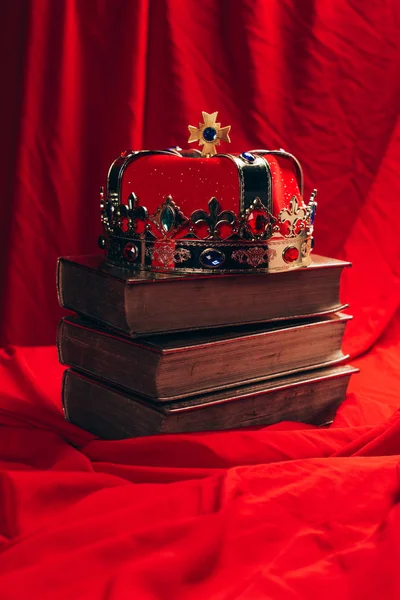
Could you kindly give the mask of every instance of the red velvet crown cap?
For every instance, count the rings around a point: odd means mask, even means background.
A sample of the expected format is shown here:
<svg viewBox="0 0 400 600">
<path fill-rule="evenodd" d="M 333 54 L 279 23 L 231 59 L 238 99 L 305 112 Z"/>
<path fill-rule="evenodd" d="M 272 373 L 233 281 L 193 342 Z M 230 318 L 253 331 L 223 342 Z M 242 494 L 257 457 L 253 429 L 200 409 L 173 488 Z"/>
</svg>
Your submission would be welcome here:
<svg viewBox="0 0 400 600">
<path fill-rule="evenodd" d="M 196 158 L 171 155 L 147 155 L 136 161 L 131 162 L 126 168 L 122 176 L 121 199 L 127 199 L 132 192 L 136 195 L 139 204 L 145 206 L 149 212 L 155 212 L 168 196 L 172 197 L 176 205 L 187 215 L 198 209 L 207 210 L 209 201 L 213 197 L 217 198 L 221 211 L 230 210 L 237 214 L 240 213 L 239 179 L 236 165 L 226 157 L 215 156 L 211 159 L 202 157 Z M 286 156 L 267 155 L 265 159 L 269 163 L 272 179 L 272 214 L 278 215 L 281 209 L 288 206 L 291 198 L 294 194 L 302 202 L 293 160 Z M 182 233 L 176 235 L 181 237 Z"/>
</svg>

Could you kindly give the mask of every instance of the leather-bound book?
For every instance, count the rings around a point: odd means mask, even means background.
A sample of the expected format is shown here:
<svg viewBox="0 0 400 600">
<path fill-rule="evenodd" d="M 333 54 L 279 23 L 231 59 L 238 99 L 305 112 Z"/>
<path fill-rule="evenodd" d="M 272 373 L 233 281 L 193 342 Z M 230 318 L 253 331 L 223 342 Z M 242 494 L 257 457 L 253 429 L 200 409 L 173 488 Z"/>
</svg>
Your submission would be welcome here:
<svg viewBox="0 0 400 600">
<path fill-rule="evenodd" d="M 346 324 L 351 317 L 342 313 L 303 321 L 287 321 L 266 325 L 241 326 L 229 331 L 216 329 L 206 332 L 202 331 L 159 335 L 134 340 L 129 337 L 116 334 L 79 317 L 67 317 L 60 321 L 58 332 L 58 349 L 60 362 L 77 370 L 151 399 L 161 401 L 176 400 L 188 395 L 203 394 L 244 383 L 248 384 L 274 377 L 292 374 L 299 371 L 331 366 L 343 362 L 346 357 L 341 350 L 342 339 Z"/>
<path fill-rule="evenodd" d="M 77 373 L 70 369 L 65 371 L 63 383 L 63 404 L 66 419 L 104 439 L 117 439 L 166 433 L 174 433 L 228 429 L 272 424 L 284 420 L 305 422 L 320 425 L 331 422 L 337 409 L 345 397 L 349 377 L 358 370 L 347 365 L 343 365 L 284 377 L 266 382 L 243 386 L 177 402 L 163 403 L 151 403 L 141 398 Z"/>
<path fill-rule="evenodd" d="M 314 255 L 310 266 L 286 271 L 270 273 L 211 274 L 195 273 L 187 274 L 179 272 L 167 273 L 147 271 L 130 271 L 108 264 L 100 255 L 80 257 L 63 257 L 58 260 L 57 286 L 60 305 L 129 335 L 133 337 L 159 333 L 232 326 L 289 319 L 296 319 L 328 314 L 345 308 L 339 297 L 340 277 L 344 267 L 349 266 L 348 262 Z"/>
</svg>

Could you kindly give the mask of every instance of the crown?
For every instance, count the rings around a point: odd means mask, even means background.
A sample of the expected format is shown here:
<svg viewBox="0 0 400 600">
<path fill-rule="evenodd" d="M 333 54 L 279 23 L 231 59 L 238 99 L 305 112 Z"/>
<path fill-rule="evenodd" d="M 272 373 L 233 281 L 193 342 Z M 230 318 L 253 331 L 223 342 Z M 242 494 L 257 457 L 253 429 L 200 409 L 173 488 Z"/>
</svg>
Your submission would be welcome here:
<svg viewBox="0 0 400 600">
<path fill-rule="evenodd" d="M 303 199 L 303 173 L 299 162 L 293 155 L 283 150 L 254 149 L 238 154 L 216 153 L 216 147 L 222 141 L 229 141 L 230 127 L 222 127 L 216 122 L 217 113 L 203 113 L 203 122 L 197 127 L 189 126 L 189 142 L 198 141 L 203 150 L 183 150 L 178 147 L 161 150 L 124 151 L 112 164 L 108 173 L 106 195 L 102 187 L 100 194 L 101 219 L 104 231 L 99 240 L 99 246 L 106 251 L 106 261 L 126 268 L 181 272 L 270 272 L 308 266 L 313 245 L 313 231 L 316 208 L 316 189 L 306 206 Z"/>
</svg>

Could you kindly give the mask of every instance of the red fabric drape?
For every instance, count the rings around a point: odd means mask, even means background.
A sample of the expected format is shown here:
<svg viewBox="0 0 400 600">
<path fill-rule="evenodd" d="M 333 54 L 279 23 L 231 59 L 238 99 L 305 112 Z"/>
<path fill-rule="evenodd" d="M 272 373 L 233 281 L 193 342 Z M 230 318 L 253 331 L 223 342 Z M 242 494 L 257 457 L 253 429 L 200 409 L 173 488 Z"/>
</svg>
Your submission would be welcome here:
<svg viewBox="0 0 400 600">
<path fill-rule="evenodd" d="M 400 316 L 368 354 L 353 363 L 361 368 L 361 374 L 352 379 L 347 398 L 329 430 L 289 422 L 266 428 L 175 436 L 171 435 L 112 442 L 102 441 L 64 421 L 60 409 L 61 368 L 54 347 L 16 348 L 0 352 L 0 539 L 0 596 L 2 600 L 129 600 L 133 599 L 216 600 L 246 599 L 300 600 L 398 600 L 400 592 L 399 553 L 400 359 Z"/>
<path fill-rule="evenodd" d="M 0 230 L 0 405 L 0 598 L 5 600 L 194 599 L 290 599 L 398 600 L 400 584 L 396 561 L 399 546 L 400 366 L 400 238 L 398 230 L 400 135 L 400 6 L 397 0 L 301 0 L 7 0 L 1 5 L 3 21 L 0 49 L 2 61 L 2 182 Z M 53 344 L 60 311 L 54 289 L 57 256 L 95 252 L 100 228 L 98 194 L 111 161 L 125 148 L 161 148 L 187 144 L 187 125 L 198 121 L 202 110 L 218 110 L 221 122 L 232 125 L 232 151 L 283 147 L 298 156 L 305 170 L 306 192 L 319 188 L 315 249 L 321 254 L 350 259 L 354 266 L 343 275 L 342 300 L 350 303 L 354 319 L 349 326 L 345 344 L 362 372 L 352 379 L 346 400 L 329 430 L 286 422 L 269 428 L 105 442 L 64 422 L 60 407 L 61 368 Z"/>
<path fill-rule="evenodd" d="M 358 317 L 350 327 L 358 341 L 351 342 L 351 352 L 364 351 L 387 326 L 399 301 L 399 238 L 397 228 L 398 187 L 400 80 L 399 7 L 395 0 L 373 2 L 308 0 L 303 2 L 266 0 L 204 0 L 200 2 L 177 0 L 137 0 L 133 1 L 9 0 L 1 43 L 6 75 L 6 93 L 2 94 L 4 125 L 2 144 L 5 188 L 2 197 L 1 241 L 2 341 L 17 344 L 53 343 L 56 323 L 61 313 L 57 305 L 54 280 L 56 257 L 62 255 L 97 252 L 96 241 L 100 231 L 98 192 L 112 160 L 125 148 L 163 148 L 176 144 L 187 147 L 187 124 L 198 122 L 202 110 L 218 110 L 221 121 L 232 124 L 232 151 L 240 151 L 256 147 L 285 148 L 297 155 L 304 167 L 307 191 L 319 188 L 319 207 L 316 234 L 316 250 L 322 254 L 345 257 L 355 264 L 343 287 L 343 296 Z"/>
</svg>

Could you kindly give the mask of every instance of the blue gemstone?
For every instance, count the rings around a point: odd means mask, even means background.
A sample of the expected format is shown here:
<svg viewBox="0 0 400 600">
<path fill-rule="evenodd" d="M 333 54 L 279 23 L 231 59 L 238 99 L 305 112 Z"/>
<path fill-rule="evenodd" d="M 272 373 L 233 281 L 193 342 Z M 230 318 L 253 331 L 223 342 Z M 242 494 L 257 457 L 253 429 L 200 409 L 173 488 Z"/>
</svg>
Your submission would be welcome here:
<svg viewBox="0 0 400 600">
<path fill-rule="evenodd" d="M 243 152 L 241 155 L 242 158 L 246 161 L 252 163 L 255 161 L 255 156 L 253 155 L 249 152 Z"/>
<path fill-rule="evenodd" d="M 208 268 L 216 268 L 220 266 L 224 263 L 225 259 L 225 255 L 220 251 L 216 249 L 208 249 L 204 250 L 200 256 L 200 263 L 204 266 Z"/>
<path fill-rule="evenodd" d="M 203 136 L 204 140 L 208 142 L 212 142 L 216 139 L 217 135 L 217 131 L 214 128 L 210 127 L 206 127 L 203 131 Z"/>
<path fill-rule="evenodd" d="M 315 224 L 314 223 L 316 212 L 316 204 L 313 204 L 311 212 L 310 219 L 311 224 Z"/>
</svg>

